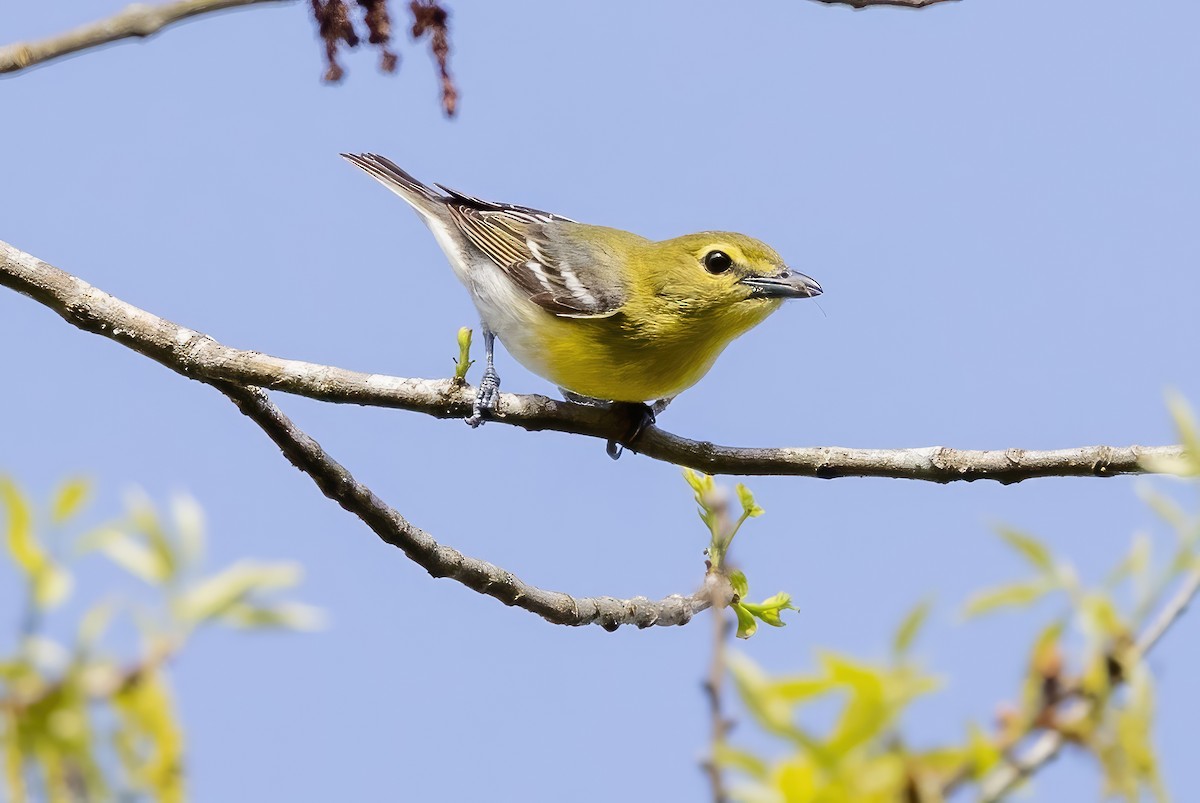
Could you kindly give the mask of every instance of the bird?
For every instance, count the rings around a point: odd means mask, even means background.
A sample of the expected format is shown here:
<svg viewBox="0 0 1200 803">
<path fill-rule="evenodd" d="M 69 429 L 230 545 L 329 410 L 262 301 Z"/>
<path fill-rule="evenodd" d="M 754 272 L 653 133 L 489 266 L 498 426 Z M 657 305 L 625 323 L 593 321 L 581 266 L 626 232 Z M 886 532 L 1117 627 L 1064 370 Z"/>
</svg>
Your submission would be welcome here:
<svg viewBox="0 0 1200 803">
<path fill-rule="evenodd" d="M 494 365 L 494 344 L 497 337 L 520 364 L 557 385 L 568 400 L 603 405 L 627 403 L 642 408 L 649 424 L 671 399 L 699 381 L 730 342 L 767 318 L 787 299 L 817 297 L 823 290 L 815 280 L 788 267 L 777 252 L 759 240 L 735 232 L 707 231 L 656 242 L 616 228 L 580 223 L 563 216 L 523 206 L 484 200 L 440 185 L 427 186 L 382 155 L 345 153 L 340 156 L 367 173 L 409 204 L 429 228 L 460 282 L 467 288 L 480 316 L 486 362 L 467 424 L 476 428 L 496 411 L 501 381 Z M 627 441 L 634 439 L 644 426 L 639 423 Z"/>
</svg>

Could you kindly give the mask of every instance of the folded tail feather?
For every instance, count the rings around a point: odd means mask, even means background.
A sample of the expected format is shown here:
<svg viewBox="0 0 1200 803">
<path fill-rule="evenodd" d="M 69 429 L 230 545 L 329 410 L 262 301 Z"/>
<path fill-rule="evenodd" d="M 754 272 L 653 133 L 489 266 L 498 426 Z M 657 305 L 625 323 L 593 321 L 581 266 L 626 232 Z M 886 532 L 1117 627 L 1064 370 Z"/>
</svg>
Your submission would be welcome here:
<svg viewBox="0 0 1200 803">
<path fill-rule="evenodd" d="M 438 217 L 443 217 L 445 199 L 430 187 L 417 180 L 386 157 L 371 153 L 359 154 L 341 153 L 342 157 L 363 170 L 405 200 L 420 212 Z"/>
</svg>

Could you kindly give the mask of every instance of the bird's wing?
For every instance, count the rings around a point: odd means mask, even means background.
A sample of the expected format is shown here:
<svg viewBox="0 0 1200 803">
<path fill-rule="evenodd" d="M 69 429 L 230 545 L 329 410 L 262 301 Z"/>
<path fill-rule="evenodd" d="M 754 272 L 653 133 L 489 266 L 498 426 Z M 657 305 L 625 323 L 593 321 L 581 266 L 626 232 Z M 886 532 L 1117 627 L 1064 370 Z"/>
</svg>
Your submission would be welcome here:
<svg viewBox="0 0 1200 803">
<path fill-rule="evenodd" d="M 555 235 L 556 225 L 575 223 L 565 217 L 525 207 L 487 202 L 438 185 L 447 194 L 446 203 L 454 223 L 474 246 L 502 269 L 515 284 L 528 293 L 531 301 L 557 316 L 584 318 L 612 316 L 624 303 L 623 290 L 603 270 L 587 246 Z"/>
</svg>

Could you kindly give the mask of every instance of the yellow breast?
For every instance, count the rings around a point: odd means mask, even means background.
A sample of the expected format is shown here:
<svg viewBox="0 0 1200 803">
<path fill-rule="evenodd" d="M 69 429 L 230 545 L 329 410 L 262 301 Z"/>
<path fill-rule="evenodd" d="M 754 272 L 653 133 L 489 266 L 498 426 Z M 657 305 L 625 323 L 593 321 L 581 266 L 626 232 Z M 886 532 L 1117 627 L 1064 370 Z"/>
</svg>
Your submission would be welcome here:
<svg viewBox="0 0 1200 803">
<path fill-rule="evenodd" d="M 573 393 L 599 399 L 629 402 L 640 402 L 672 397 L 694 385 L 709 371 L 717 357 L 732 340 L 760 322 L 778 306 L 778 302 L 746 302 L 713 315 L 647 319 L 620 312 L 609 317 L 590 319 L 547 317 L 539 322 L 536 344 L 523 337 L 503 340 L 509 351 L 529 369 Z"/>
</svg>

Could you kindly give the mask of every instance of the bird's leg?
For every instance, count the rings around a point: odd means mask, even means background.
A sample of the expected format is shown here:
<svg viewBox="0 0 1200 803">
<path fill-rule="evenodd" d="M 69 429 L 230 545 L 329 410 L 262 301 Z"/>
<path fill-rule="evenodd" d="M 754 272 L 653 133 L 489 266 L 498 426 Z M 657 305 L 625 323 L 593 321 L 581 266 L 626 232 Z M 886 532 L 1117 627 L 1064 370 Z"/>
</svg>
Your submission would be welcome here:
<svg viewBox="0 0 1200 803">
<path fill-rule="evenodd" d="M 635 403 L 621 402 L 614 403 L 614 407 L 625 410 L 631 421 L 629 431 L 619 442 L 610 440 L 606 446 L 606 451 L 611 458 L 615 460 L 620 458 L 625 448 L 631 448 L 646 428 L 656 423 L 657 403 L 653 406 L 642 403 Z"/>
<path fill-rule="evenodd" d="M 496 408 L 499 393 L 500 379 L 494 367 L 494 349 L 495 335 L 484 323 L 482 327 L 486 356 L 486 366 L 476 392 L 472 415 L 464 420 L 470 427 L 476 428 L 484 423 L 485 415 L 490 415 Z"/>
<path fill-rule="evenodd" d="M 674 397 L 657 400 L 651 404 L 607 401 L 577 394 L 560 387 L 560 391 L 566 400 L 584 405 L 624 411 L 628 414 L 631 422 L 628 433 L 619 440 L 609 440 L 606 445 L 606 453 L 614 460 L 619 459 L 626 447 L 631 447 L 644 430 L 656 422 L 656 415 L 666 409 Z"/>
<path fill-rule="evenodd" d="M 606 452 L 611 459 L 616 460 L 620 458 L 626 448 L 631 448 L 646 427 L 655 424 L 655 413 L 651 406 L 641 403 L 632 403 L 620 402 L 614 404 L 614 408 L 624 409 L 629 415 L 631 422 L 628 433 L 620 440 L 609 440 L 606 444 Z"/>
</svg>

